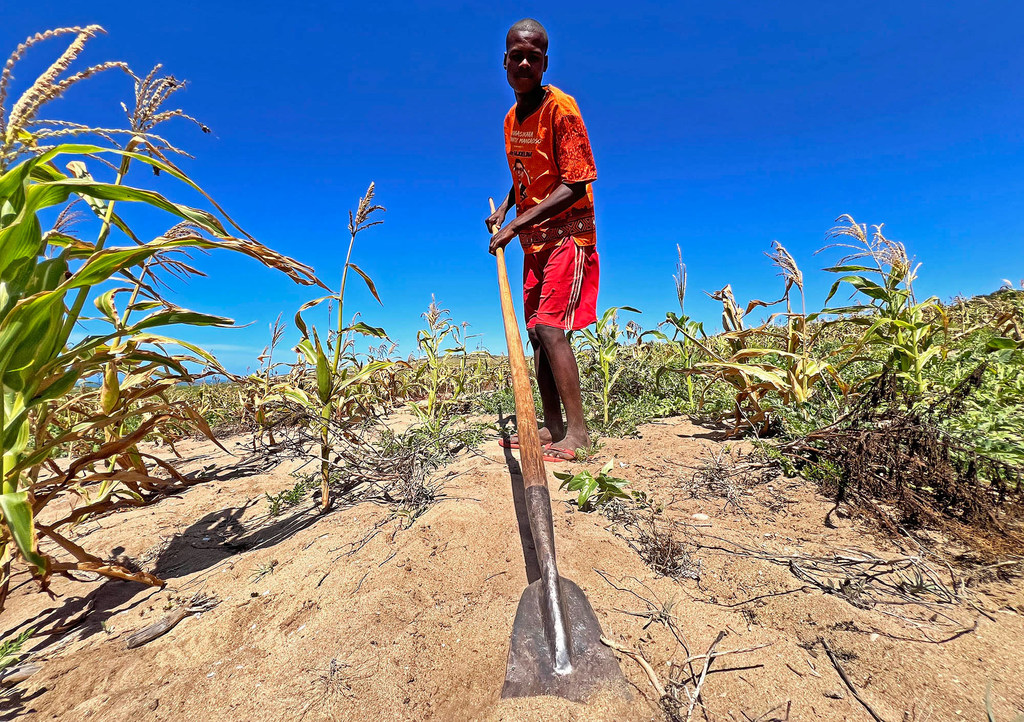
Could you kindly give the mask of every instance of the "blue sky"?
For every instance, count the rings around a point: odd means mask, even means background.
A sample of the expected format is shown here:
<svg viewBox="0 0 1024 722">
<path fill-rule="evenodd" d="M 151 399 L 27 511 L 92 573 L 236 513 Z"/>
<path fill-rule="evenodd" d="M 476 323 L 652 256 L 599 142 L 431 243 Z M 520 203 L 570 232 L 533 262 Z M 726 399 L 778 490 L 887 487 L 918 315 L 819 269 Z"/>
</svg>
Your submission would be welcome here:
<svg viewBox="0 0 1024 722">
<path fill-rule="evenodd" d="M 820 270 L 835 256 L 814 256 L 837 215 L 850 212 L 859 222 L 880 223 L 922 263 L 918 294 L 947 298 L 993 291 L 1004 278 L 1024 278 L 1024 87 L 1021 83 L 1024 6 L 1011 2 L 937 3 L 933 2 L 523 3 L 361 3 L 169 2 L 20 3 L 4 8 L 0 47 L 4 55 L 32 32 L 63 25 L 100 23 L 109 33 L 91 43 L 83 61 L 126 60 L 141 74 L 158 62 L 191 85 L 176 97 L 179 105 L 212 128 L 208 136 L 182 122 L 167 133 L 197 157 L 183 165 L 249 232 L 273 248 L 313 265 L 327 283 L 337 285 L 347 245 L 347 212 L 373 179 L 386 222 L 358 238 L 353 260 L 375 279 L 384 307 L 356 287 L 345 305 L 388 331 L 407 355 L 432 294 L 492 350 L 504 348 L 494 269 L 482 223 L 489 195 L 501 196 L 511 185 L 502 144 L 502 118 L 514 100 L 500 64 L 506 28 L 521 16 L 536 16 L 551 36 L 549 81 L 577 98 L 589 130 L 600 177 L 594 187 L 602 268 L 600 306 L 633 305 L 645 311 L 637 320 L 651 328 L 676 306 L 672 276 L 678 243 L 689 269 L 688 312 L 717 327 L 720 308 L 703 294 L 731 283 L 738 299 L 777 297 L 781 284 L 763 253 L 777 239 L 796 257 L 807 277 L 809 306 L 818 308 L 832 279 Z M 211 345 L 230 369 L 244 372 L 269 339 L 268 326 L 281 311 L 286 321 L 314 293 L 246 259 L 215 253 L 195 260 L 208 277 L 176 288 L 176 302 L 253 324 L 245 329 L 189 331 L 182 336 Z M 131 91 L 124 78 L 111 74 L 83 84 L 49 107 L 46 115 L 86 122 L 115 122 Z M 62 49 L 58 42 L 39 46 L 19 69 L 18 80 L 26 83 Z M 160 179 L 156 186 L 180 202 L 200 201 Z M 142 230 L 163 230 L 151 215 L 142 215 Z M 522 252 L 510 252 L 514 287 Z"/>
</svg>

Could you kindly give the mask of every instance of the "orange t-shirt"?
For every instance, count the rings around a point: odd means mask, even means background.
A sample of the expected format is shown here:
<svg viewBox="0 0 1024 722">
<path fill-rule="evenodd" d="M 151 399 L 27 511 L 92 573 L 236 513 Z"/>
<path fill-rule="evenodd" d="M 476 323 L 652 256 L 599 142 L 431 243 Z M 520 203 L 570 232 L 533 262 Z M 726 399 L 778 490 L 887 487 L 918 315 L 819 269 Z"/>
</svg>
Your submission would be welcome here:
<svg viewBox="0 0 1024 722">
<path fill-rule="evenodd" d="M 592 151 L 578 105 L 573 98 L 549 84 L 540 106 L 520 123 L 516 117 L 515 106 L 507 113 L 504 125 L 506 151 L 513 178 L 513 189 L 518 215 L 544 201 L 561 183 L 587 182 L 586 194 L 571 207 L 538 225 L 520 231 L 519 236 L 525 253 L 535 253 L 553 246 L 571 235 L 580 246 L 591 246 L 596 244 L 593 195 L 590 184 L 597 176 Z"/>
</svg>

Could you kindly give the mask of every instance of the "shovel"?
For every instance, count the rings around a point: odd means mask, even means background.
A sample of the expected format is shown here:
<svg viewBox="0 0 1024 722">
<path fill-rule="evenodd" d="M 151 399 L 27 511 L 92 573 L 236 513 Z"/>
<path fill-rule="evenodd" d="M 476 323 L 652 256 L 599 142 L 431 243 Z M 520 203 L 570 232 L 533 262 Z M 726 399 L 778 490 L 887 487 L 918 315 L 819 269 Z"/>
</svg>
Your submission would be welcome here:
<svg viewBox="0 0 1024 722">
<path fill-rule="evenodd" d="M 516 409 L 522 479 L 524 484 L 526 508 L 541 577 L 528 586 L 521 597 L 513 626 L 502 698 L 553 695 L 581 702 L 598 689 L 614 688 L 627 697 L 628 689 L 616 659 L 609 648 L 601 642 L 602 630 L 592 607 L 581 589 L 573 582 L 559 575 L 556 564 L 551 504 L 528 369 L 511 295 L 503 249 L 496 251 L 500 295 Z M 494 201 L 490 199 L 491 213 L 495 210 Z"/>
</svg>

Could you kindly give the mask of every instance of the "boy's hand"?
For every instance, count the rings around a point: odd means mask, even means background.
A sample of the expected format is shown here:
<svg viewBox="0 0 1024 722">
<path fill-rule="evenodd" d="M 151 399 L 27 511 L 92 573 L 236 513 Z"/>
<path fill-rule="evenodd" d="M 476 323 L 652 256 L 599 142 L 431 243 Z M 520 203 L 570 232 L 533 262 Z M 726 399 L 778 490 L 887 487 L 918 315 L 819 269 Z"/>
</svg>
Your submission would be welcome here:
<svg viewBox="0 0 1024 722">
<path fill-rule="evenodd" d="M 488 233 L 494 233 L 494 228 L 498 228 L 502 225 L 507 214 L 507 210 L 503 210 L 500 206 L 495 212 L 491 214 L 485 219 L 485 223 Z"/>
<path fill-rule="evenodd" d="M 492 255 L 496 255 L 497 250 L 508 245 L 517 234 L 510 223 L 493 234 L 489 246 L 489 251 Z"/>
</svg>

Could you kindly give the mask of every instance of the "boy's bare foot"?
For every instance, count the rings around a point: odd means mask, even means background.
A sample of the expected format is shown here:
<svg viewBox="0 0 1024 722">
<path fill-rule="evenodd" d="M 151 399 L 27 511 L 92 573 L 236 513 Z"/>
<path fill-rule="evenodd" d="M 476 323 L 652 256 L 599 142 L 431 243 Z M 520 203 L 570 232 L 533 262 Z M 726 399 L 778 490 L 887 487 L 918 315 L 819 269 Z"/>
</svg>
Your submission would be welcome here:
<svg viewBox="0 0 1024 722">
<path fill-rule="evenodd" d="M 564 431 L 559 435 L 554 434 L 550 429 L 545 426 L 541 425 L 538 430 L 541 444 L 545 445 L 560 441 L 564 438 Z M 499 445 L 503 447 L 515 449 L 519 448 L 519 434 L 514 434 L 506 440 L 503 438 L 499 439 Z"/>
<path fill-rule="evenodd" d="M 579 448 L 584 450 L 590 447 L 590 441 L 589 437 L 582 435 L 572 434 L 555 443 L 545 446 L 544 454 L 546 458 L 559 461 L 574 461 L 576 458 L 576 452 Z"/>
</svg>

